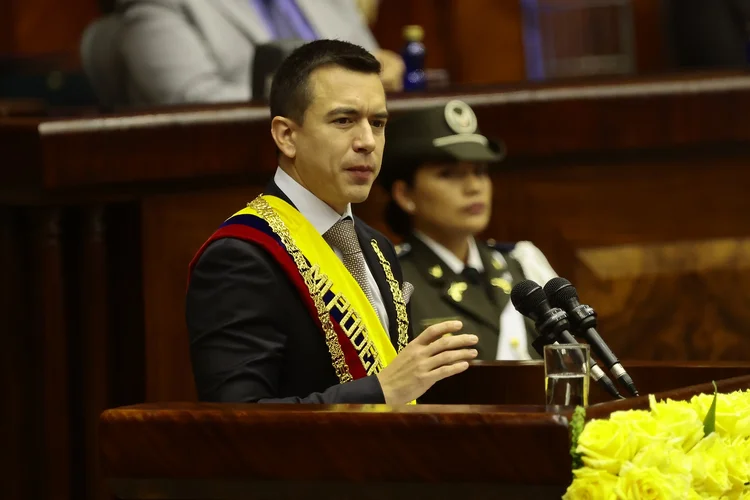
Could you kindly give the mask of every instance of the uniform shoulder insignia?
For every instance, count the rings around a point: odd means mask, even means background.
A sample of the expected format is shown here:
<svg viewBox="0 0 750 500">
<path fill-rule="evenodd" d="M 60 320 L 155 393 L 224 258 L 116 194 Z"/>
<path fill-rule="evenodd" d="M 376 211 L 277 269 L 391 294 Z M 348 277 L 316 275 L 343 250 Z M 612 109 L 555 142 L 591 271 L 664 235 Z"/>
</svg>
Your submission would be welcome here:
<svg viewBox="0 0 750 500">
<path fill-rule="evenodd" d="M 411 245 L 408 243 L 403 243 L 395 246 L 395 250 L 398 258 L 399 257 L 400 258 L 408 254 L 411 250 Z"/>
</svg>

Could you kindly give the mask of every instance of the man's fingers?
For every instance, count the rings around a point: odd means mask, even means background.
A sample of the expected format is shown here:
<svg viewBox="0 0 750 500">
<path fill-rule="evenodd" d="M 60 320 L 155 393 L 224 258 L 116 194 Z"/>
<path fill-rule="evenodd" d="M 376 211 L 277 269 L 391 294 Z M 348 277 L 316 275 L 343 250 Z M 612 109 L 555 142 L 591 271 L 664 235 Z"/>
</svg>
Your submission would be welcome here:
<svg viewBox="0 0 750 500">
<path fill-rule="evenodd" d="M 451 376 L 455 375 L 464 371 L 469 367 L 469 361 L 461 361 L 456 363 L 448 365 L 443 366 L 431 372 L 430 373 L 434 381 L 433 383 Z"/>
<path fill-rule="evenodd" d="M 463 325 L 460 321 L 448 321 L 436 324 L 429 327 L 420 334 L 420 335 L 414 340 L 423 345 L 427 345 L 432 344 L 432 342 L 446 334 L 453 333 L 460 331 Z"/>
<path fill-rule="evenodd" d="M 442 352 L 472 347 L 478 342 L 478 338 L 476 335 L 468 334 L 460 334 L 458 335 L 447 335 L 434 341 L 426 348 L 425 352 L 427 356 L 434 356 Z"/>
<path fill-rule="evenodd" d="M 475 349 L 459 349 L 455 350 L 448 350 L 435 355 L 427 360 L 426 367 L 429 371 L 433 371 L 443 366 L 455 364 L 464 361 L 470 361 L 476 358 L 479 352 Z"/>
</svg>

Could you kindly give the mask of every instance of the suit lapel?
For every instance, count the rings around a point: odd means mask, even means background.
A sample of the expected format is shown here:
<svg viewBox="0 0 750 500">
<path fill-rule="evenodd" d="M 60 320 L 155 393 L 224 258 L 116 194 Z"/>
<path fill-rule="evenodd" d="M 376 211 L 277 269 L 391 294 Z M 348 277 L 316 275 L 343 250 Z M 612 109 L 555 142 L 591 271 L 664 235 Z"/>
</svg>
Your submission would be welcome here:
<svg viewBox="0 0 750 500">
<path fill-rule="evenodd" d="M 395 300 L 381 263 L 372 246 L 371 240 L 376 238 L 367 229 L 364 225 L 355 218 L 355 228 L 361 248 L 367 264 L 377 284 L 387 312 L 389 328 L 389 334 L 392 344 L 397 347 L 398 345 L 398 328 L 397 313 L 395 307 Z M 382 252 L 383 249 L 379 242 Z"/>
<path fill-rule="evenodd" d="M 224 16 L 251 40 L 257 44 L 267 42 L 272 39 L 272 35 L 262 18 L 251 4 L 252 0 L 213 0 L 213 4 L 224 14 Z"/>
</svg>

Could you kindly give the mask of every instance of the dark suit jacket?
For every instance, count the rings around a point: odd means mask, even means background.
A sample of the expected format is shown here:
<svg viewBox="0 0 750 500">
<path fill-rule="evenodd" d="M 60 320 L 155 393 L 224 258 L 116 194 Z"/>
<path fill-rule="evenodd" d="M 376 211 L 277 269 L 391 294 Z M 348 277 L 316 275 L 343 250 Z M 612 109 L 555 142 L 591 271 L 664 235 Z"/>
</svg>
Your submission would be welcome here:
<svg viewBox="0 0 750 500">
<path fill-rule="evenodd" d="M 192 365 L 199 399 L 203 401 L 227 402 L 306 403 L 336 404 L 343 403 L 385 403 L 379 382 L 374 375 L 340 385 L 335 373 L 323 333 L 313 320 L 293 285 L 279 264 L 260 246 L 243 240 L 225 238 L 211 243 L 205 250 L 194 268 L 189 284 L 186 302 L 186 317 L 190 340 Z M 402 284 L 403 278 L 393 245 L 381 234 L 355 218 L 355 227 L 369 267 L 376 280 L 388 312 L 391 342 L 397 346 L 397 318 L 391 292 L 381 265 L 369 242 L 374 237 L 391 265 L 396 279 Z M 291 202 L 273 182 L 265 192 Z"/>
</svg>

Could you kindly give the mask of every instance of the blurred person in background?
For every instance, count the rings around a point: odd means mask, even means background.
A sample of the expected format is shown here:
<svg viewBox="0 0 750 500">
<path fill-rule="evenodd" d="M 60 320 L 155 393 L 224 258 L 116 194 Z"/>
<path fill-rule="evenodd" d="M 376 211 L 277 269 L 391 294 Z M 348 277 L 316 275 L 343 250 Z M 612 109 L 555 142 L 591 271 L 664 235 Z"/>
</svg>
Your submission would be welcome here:
<svg viewBox="0 0 750 500">
<path fill-rule="evenodd" d="M 313 40 L 322 38 L 339 39 L 360 45 L 375 55 L 382 67 L 381 79 L 387 91 L 401 90 L 404 67 L 401 57 L 393 52 L 380 49 L 366 23 L 378 11 L 376 0 L 116 0 L 123 19 L 123 27 L 120 39 L 120 51 L 126 66 L 128 96 L 132 104 L 168 104 L 248 101 L 251 96 L 251 68 L 255 49 L 258 45 L 281 39 Z"/>
<path fill-rule="evenodd" d="M 540 250 L 529 242 L 506 244 L 479 240 L 475 237 L 487 228 L 490 219 L 493 188 L 490 172 L 505 156 L 504 146 L 478 133 L 476 115 L 466 102 L 455 100 L 444 106 L 410 112 L 392 119 L 386 127 L 386 143 L 380 181 L 391 196 L 385 218 L 391 230 L 405 240 L 397 249 L 405 280 L 415 286 L 411 301 L 412 323 L 417 329 L 448 320 L 457 319 L 463 322 L 463 332 L 479 336 L 477 360 L 522 360 L 540 357 L 530 343 L 537 336 L 533 324 L 516 311 L 509 299 L 512 286 L 521 280 L 532 279 L 543 285 L 556 274 Z"/>
<path fill-rule="evenodd" d="M 674 62 L 680 67 L 691 68 L 740 68 L 748 65 L 748 42 L 750 38 L 748 27 L 750 23 L 750 0 L 666 0 L 666 20 Z"/>
</svg>

